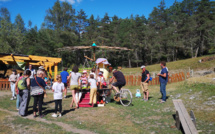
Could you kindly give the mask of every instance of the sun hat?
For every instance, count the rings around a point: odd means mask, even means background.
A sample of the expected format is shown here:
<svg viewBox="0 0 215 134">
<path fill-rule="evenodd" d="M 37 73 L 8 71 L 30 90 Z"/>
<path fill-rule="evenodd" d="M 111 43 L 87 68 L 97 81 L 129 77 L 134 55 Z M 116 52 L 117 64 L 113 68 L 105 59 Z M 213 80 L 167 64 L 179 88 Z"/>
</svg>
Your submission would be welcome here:
<svg viewBox="0 0 215 134">
<path fill-rule="evenodd" d="M 144 64 L 143 66 L 142 64 L 141 69 L 145 68 Z"/>
<path fill-rule="evenodd" d="M 39 69 L 42 69 L 40 70 L 46 69 L 42 66 L 40 66 Z"/>
<path fill-rule="evenodd" d="M 101 71 L 100 73 L 99 71 L 99 75 L 102 75 Z"/>
<path fill-rule="evenodd" d="M 83 73 L 87 73 L 86 69 L 85 71 L 84 69 Z"/>
</svg>

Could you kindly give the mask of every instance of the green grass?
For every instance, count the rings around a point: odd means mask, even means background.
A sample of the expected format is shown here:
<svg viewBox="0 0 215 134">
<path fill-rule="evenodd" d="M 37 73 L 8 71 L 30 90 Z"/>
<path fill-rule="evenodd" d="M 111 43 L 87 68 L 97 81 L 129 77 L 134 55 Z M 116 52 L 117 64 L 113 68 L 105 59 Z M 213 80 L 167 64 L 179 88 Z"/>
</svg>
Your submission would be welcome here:
<svg viewBox="0 0 215 134">
<path fill-rule="evenodd" d="M 169 62 L 168 61 L 167 66 L 169 70 L 169 71 L 174 70 L 188 70 L 189 68 L 192 69 L 197 70 L 213 68 L 215 67 L 215 60 L 209 61 L 203 63 L 199 63 L 198 61 L 203 58 L 206 57 L 211 57 L 209 56 L 202 56 L 204 57 L 192 58 L 184 60 L 175 61 L 173 62 Z M 140 66 L 139 68 L 123 68 L 122 71 L 124 74 L 140 74 L 141 72 Z M 151 72 L 156 72 L 160 71 L 160 66 L 159 64 L 156 64 L 152 65 L 146 66 L 146 69 Z M 213 56 L 212 54 L 211 56 Z"/>
<path fill-rule="evenodd" d="M 204 103 L 210 101 L 215 101 L 215 91 L 214 93 L 215 85 L 208 83 L 199 83 L 189 84 L 186 82 L 178 82 L 180 83 L 167 84 L 167 96 L 169 97 L 166 103 L 162 104 L 159 103 L 160 94 L 159 90 L 159 86 L 150 86 L 150 95 L 151 99 L 147 102 L 141 101 L 141 98 L 133 98 L 133 106 L 125 107 L 121 105 L 114 102 L 109 103 L 105 107 L 97 108 L 81 108 L 73 111 L 69 111 L 60 118 L 52 118 L 51 115 L 53 114 L 54 104 L 52 101 L 53 97 L 53 94 L 48 94 L 48 98 L 45 99 L 45 102 L 51 102 L 47 104 L 49 105 L 44 106 L 46 115 L 45 119 L 51 121 L 64 122 L 62 123 L 70 124 L 80 129 L 84 129 L 89 130 L 93 132 L 104 134 L 135 133 L 142 133 L 146 134 L 155 133 L 172 133 L 179 134 L 182 132 L 174 128 L 170 127 L 175 125 L 175 120 L 172 118 L 175 113 L 175 109 L 171 99 L 182 99 L 184 104 L 188 111 L 193 110 L 197 119 L 197 129 L 202 131 L 202 133 L 215 133 L 215 127 L 214 129 L 215 120 L 214 105 L 208 105 Z M 41 125 L 46 126 L 51 129 L 46 130 L 47 133 L 54 132 L 62 132 L 60 127 L 53 125 L 42 124 L 38 124 L 34 121 L 32 122 L 28 120 L 24 119 L 20 117 L 15 117 L 15 121 L 7 122 L 6 125 L 10 123 L 16 125 L 20 124 L 24 126 L 27 125 L 31 129 L 37 128 Z M 15 111 L 15 101 L 10 101 L 9 96 L 5 96 L 0 98 L 0 107 L 11 111 Z M 70 110 L 69 106 L 72 98 L 68 98 L 63 100 L 63 110 Z M 127 87 L 132 91 L 134 96 L 136 89 L 141 87 Z M 33 97 L 31 100 L 30 106 L 32 106 Z M 194 99 L 190 99 L 193 95 Z M 31 125 L 35 123 L 38 125 Z M 72 93 L 68 93 L 69 96 Z M 28 109 L 32 111 L 32 108 Z M 0 120 L 1 122 L 1 115 Z"/>
</svg>

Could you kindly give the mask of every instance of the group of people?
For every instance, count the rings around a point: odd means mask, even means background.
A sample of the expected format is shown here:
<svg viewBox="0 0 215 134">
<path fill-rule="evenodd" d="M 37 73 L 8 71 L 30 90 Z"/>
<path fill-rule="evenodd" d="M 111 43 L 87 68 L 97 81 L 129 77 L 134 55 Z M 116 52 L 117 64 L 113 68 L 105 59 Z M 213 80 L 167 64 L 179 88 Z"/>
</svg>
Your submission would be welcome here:
<svg viewBox="0 0 215 134">
<path fill-rule="evenodd" d="M 167 102 L 166 101 L 166 87 L 168 80 L 168 68 L 166 67 L 166 63 L 167 62 L 164 61 L 160 62 L 161 72 L 156 75 L 159 76 L 160 87 L 160 91 L 162 96 L 160 102 L 161 103 Z M 141 67 L 142 73 L 141 86 L 143 93 L 144 97 L 143 98 L 144 101 L 148 101 L 149 95 L 149 91 L 148 84 L 150 79 L 150 75 L 148 69 L 147 71 L 144 65 L 142 66 Z"/>
<path fill-rule="evenodd" d="M 19 112 L 20 115 L 22 116 L 26 116 L 28 113 L 28 106 L 30 101 L 31 95 L 34 99 L 33 109 L 34 117 L 38 116 L 36 114 L 36 112 L 39 111 L 39 115 L 42 119 L 44 116 L 42 113 L 42 105 L 44 97 L 45 92 L 46 83 L 44 80 L 47 76 L 46 72 L 43 66 L 40 66 L 37 71 L 31 67 L 33 66 L 29 64 L 29 68 L 24 71 L 23 76 L 21 72 L 18 76 L 15 69 L 12 73 L 9 78 L 9 79 L 11 86 L 12 96 L 11 100 L 17 99 L 16 100 L 16 107 Z M 38 106 L 38 110 L 37 111 L 37 106 Z"/>
<path fill-rule="evenodd" d="M 51 117 L 62 117 L 62 104 L 63 94 L 64 92 L 64 98 L 68 97 L 67 96 L 67 91 L 68 83 L 72 93 L 72 101 L 69 107 L 73 107 L 73 103 L 75 103 L 75 108 L 79 108 L 78 104 L 80 100 L 81 94 L 78 89 L 90 89 L 90 96 L 89 105 L 95 105 L 97 101 L 97 89 L 101 88 L 105 88 L 107 84 L 113 83 L 112 87 L 116 92 L 116 96 L 120 94 L 120 89 L 127 84 L 126 83 L 125 77 L 121 71 L 113 70 L 113 75 L 107 83 L 105 79 L 102 71 L 97 70 L 93 68 L 90 73 L 85 70 L 81 73 L 79 73 L 79 68 L 75 65 L 69 74 L 66 67 L 57 77 L 57 81 L 53 84 L 52 88 L 55 105 L 55 112 Z M 16 70 L 13 70 L 13 73 L 10 75 L 9 80 L 11 82 L 11 86 L 12 96 L 11 100 L 17 99 L 16 106 L 18 111 L 21 116 L 26 116 L 28 112 L 28 107 L 31 96 L 34 98 L 33 109 L 33 113 L 34 117 L 37 117 L 36 113 L 39 112 L 39 115 L 42 119 L 44 116 L 42 113 L 42 107 L 44 96 L 46 93 L 46 89 L 45 91 L 46 84 L 45 80 L 47 76 L 47 74 L 43 66 L 40 66 L 37 71 L 32 69 L 32 65 L 29 65 L 29 68 L 25 70 L 23 76 L 22 74 L 18 75 L 16 74 Z M 160 84 L 160 90 L 162 97 L 160 102 L 162 103 L 166 102 L 166 85 L 168 81 L 168 68 L 166 67 L 166 63 L 162 61 L 160 64 L 162 70 L 158 73 Z M 149 90 L 148 85 L 150 78 L 149 72 L 145 66 L 141 66 L 142 73 L 141 86 L 144 95 L 143 100 L 148 101 L 149 94 Z M 57 116 L 57 111 L 60 113 Z"/>
</svg>

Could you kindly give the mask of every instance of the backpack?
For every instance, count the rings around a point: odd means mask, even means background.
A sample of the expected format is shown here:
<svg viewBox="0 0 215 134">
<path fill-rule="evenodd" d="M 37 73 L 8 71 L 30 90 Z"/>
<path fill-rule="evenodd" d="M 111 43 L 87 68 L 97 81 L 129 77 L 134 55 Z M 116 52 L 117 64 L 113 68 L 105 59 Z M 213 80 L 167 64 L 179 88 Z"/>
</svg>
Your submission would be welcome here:
<svg viewBox="0 0 215 134">
<path fill-rule="evenodd" d="M 23 77 L 20 81 L 19 79 L 18 85 L 18 89 L 21 90 L 27 89 L 27 84 L 26 79 L 28 79 Z"/>
</svg>

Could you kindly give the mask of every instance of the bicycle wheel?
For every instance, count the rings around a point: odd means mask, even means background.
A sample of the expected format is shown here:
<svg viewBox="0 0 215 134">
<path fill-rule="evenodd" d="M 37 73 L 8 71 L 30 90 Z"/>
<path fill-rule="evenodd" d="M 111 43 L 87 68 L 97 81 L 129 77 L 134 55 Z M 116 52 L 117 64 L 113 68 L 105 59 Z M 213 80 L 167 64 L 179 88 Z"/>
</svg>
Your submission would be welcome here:
<svg viewBox="0 0 215 134">
<path fill-rule="evenodd" d="M 132 96 L 131 92 L 127 89 L 121 89 L 120 94 L 120 103 L 124 106 L 129 106 L 132 102 Z"/>
</svg>

